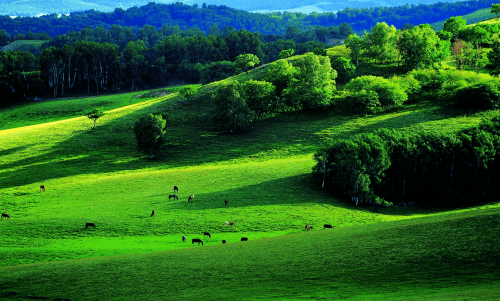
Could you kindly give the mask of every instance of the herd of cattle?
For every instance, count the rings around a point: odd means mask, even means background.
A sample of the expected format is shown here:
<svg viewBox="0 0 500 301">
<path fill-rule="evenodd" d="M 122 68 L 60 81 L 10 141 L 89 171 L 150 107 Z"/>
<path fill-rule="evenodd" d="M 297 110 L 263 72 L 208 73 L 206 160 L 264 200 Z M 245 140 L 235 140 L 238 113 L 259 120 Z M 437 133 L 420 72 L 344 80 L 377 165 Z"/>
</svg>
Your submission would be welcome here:
<svg viewBox="0 0 500 301">
<path fill-rule="evenodd" d="M 198 238 L 192 238 L 192 244 L 198 243 L 198 245 L 204 245 L 203 241 Z M 1 219 L 5 218 L 10 220 L 11 216 L 6 213 L 1 213 Z M 86 223 L 85 228 L 86 229 L 90 228 L 88 227 L 96 228 L 95 223 Z M 230 222 L 226 221 L 223 225 L 235 226 L 237 222 Z M 169 195 L 169 200 L 173 198 L 178 201 L 178 195 L 174 194 Z M 306 223 L 305 230 L 307 231 L 314 228 L 310 225 Z M 324 224 L 323 229 L 332 228 L 334 227 L 329 224 Z M 45 192 L 45 186 L 40 184 L 40 192 Z M 204 237 L 208 236 L 210 239 L 212 235 L 208 232 L 204 232 Z M 187 201 L 189 202 L 194 199 L 194 195 L 190 195 Z M 240 241 L 248 241 L 248 237 L 242 237 Z M 181 238 L 183 242 L 186 242 L 186 237 L 184 234 Z M 178 187 L 174 185 L 174 193 L 178 191 Z M 155 211 L 156 210 L 152 210 L 151 217 L 154 217 Z M 227 200 L 224 200 L 225 207 L 229 204 Z M 227 243 L 225 239 L 221 241 L 223 244 Z"/>
</svg>

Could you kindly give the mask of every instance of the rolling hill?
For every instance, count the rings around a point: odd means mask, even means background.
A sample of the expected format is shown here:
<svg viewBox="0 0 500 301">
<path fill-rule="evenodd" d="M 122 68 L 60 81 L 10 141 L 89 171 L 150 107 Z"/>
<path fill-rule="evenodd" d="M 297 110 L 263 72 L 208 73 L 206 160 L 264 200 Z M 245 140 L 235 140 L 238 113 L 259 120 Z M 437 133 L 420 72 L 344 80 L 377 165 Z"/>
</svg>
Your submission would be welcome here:
<svg viewBox="0 0 500 301">
<path fill-rule="evenodd" d="M 224 5 L 233 8 L 253 12 L 262 12 L 289 11 L 307 13 L 315 12 L 319 13 L 324 12 L 333 12 L 347 8 L 393 7 L 410 4 L 418 5 L 421 4 L 432 4 L 444 1 L 428 0 L 410 1 L 388 0 L 352 1 L 347 2 L 325 1 L 312 0 L 302 1 L 295 0 L 291 1 L 265 1 L 261 0 L 251 1 L 203 0 L 204 1 L 193 0 L 181 2 L 188 5 L 197 5 L 201 7 L 204 3 L 208 5 Z M 77 11 L 83 11 L 93 9 L 98 11 L 107 12 L 113 11 L 116 7 L 125 9 L 136 6 L 142 6 L 147 4 L 152 1 L 130 0 L 95 0 L 87 1 L 73 0 L 65 1 L 63 6 L 61 0 L 52 0 L 44 1 L 30 0 L 20 1 L 0 0 L 0 15 L 21 16 L 34 16 L 42 14 L 64 14 Z M 163 3 L 167 4 L 179 2 L 172 0 L 159 0 L 155 3 Z"/>
<path fill-rule="evenodd" d="M 323 140 L 350 136 L 383 127 L 408 132 L 454 131 L 471 126 L 499 113 L 495 111 L 464 115 L 427 102 L 405 106 L 402 110 L 364 117 L 323 113 L 290 113 L 260 121 L 243 134 L 233 135 L 212 130 L 207 120 L 210 98 L 189 101 L 180 98 L 177 87 L 169 90 L 170 94 L 157 98 L 141 98 L 138 92 L 104 96 L 45 101 L 0 110 L 0 210 L 12 217 L 0 221 L 0 299 L 105 300 L 156 299 L 160 300 L 299 299 L 364 299 L 409 300 L 436 299 L 451 300 L 472 298 L 495 299 L 499 297 L 499 203 L 450 211 L 437 208 L 401 207 L 357 207 L 322 191 L 310 177 L 314 153 Z M 137 152 L 132 130 L 135 122 L 144 114 L 158 111 L 168 115 L 168 140 L 158 160 L 152 161 Z M 92 131 L 93 122 L 82 115 L 94 107 L 104 107 L 105 113 Z M 265 66 L 234 77 L 241 81 L 260 78 L 265 71 Z M 178 199 L 169 198 L 173 185 L 179 186 Z M 212 90 L 217 82 L 199 88 L 203 93 Z M 204 246 L 190 244 L 193 237 L 204 240 Z M 84 229 L 88 222 L 95 223 L 95 229 Z M 303 231 L 306 224 L 313 225 L 313 231 Z M 322 230 L 324 224 L 331 224 L 334 229 Z M 225 221 L 237 222 L 233 227 L 224 225 Z M 181 235 L 187 235 L 188 243 L 181 242 Z M 187 197 L 195 194 L 194 200 L 188 203 Z M 203 232 L 211 232 L 211 238 L 204 237 Z M 39 191 L 42 183 L 47 191 Z"/>
</svg>

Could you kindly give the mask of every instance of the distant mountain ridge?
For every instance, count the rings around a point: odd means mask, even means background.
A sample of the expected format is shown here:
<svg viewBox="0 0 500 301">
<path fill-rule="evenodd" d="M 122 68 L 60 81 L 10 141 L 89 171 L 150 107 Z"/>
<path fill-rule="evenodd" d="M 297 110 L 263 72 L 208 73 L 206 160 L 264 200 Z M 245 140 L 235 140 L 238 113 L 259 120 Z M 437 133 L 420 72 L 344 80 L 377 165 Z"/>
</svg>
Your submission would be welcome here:
<svg viewBox="0 0 500 301">
<path fill-rule="evenodd" d="M 327 0 L 329 1 L 313 0 L 277 0 L 273 1 L 263 0 L 244 1 L 238 0 L 189 0 L 185 1 L 169 0 L 158 0 L 154 3 L 161 4 L 169 4 L 179 2 L 189 5 L 223 5 L 240 10 L 252 12 L 265 12 L 284 11 L 308 13 L 315 12 L 333 12 L 347 8 L 392 7 L 403 5 L 433 4 L 440 2 L 458 2 L 456 1 L 422 0 L 361 0 L 339 1 Z M 22 1 L 0 0 L 0 15 L 19 16 L 35 16 L 43 14 L 64 14 L 72 12 L 89 10 L 93 9 L 98 11 L 107 12 L 113 11 L 116 7 L 126 9 L 135 6 L 143 6 L 152 1 L 136 0 L 46 0 L 42 1 L 38 0 L 26 0 Z"/>
</svg>

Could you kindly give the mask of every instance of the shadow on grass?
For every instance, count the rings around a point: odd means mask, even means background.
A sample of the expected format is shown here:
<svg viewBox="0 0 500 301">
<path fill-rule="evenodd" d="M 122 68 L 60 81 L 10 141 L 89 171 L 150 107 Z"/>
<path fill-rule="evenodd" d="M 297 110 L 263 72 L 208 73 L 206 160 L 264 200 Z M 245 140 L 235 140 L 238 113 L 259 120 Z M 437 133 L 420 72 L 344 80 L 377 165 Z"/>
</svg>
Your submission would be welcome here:
<svg viewBox="0 0 500 301">
<path fill-rule="evenodd" d="M 412 207 L 405 208 L 401 207 L 388 207 L 368 205 L 358 206 L 346 199 L 325 192 L 315 183 L 309 174 L 304 174 L 293 176 L 264 182 L 239 188 L 211 193 L 197 193 L 195 199 L 188 203 L 184 198 L 170 203 L 170 206 L 183 210 L 194 211 L 200 210 L 205 211 L 210 210 L 231 209 L 255 206 L 273 206 L 278 205 L 297 206 L 305 204 L 313 204 L 324 205 L 358 211 L 370 214 L 390 215 L 401 216 L 409 216 L 417 214 L 426 214 L 438 211 Z M 228 200 L 228 206 L 225 205 L 224 200 Z"/>
<path fill-rule="evenodd" d="M 208 130 L 206 126 L 205 107 L 193 105 L 178 106 L 172 111 L 172 104 L 161 103 L 134 112 L 103 125 L 98 125 L 95 130 L 84 130 L 57 144 L 48 153 L 19 160 L 2 166 L 3 169 L 15 169 L 2 174 L 1 186 L 6 188 L 42 182 L 48 180 L 84 174 L 93 174 L 144 169 L 166 169 L 175 167 L 194 166 L 210 163 L 223 162 L 234 160 L 263 160 L 310 154 L 315 152 L 324 137 L 348 137 L 358 133 L 370 131 L 381 127 L 398 128 L 448 117 L 440 114 L 430 114 L 428 109 L 369 123 L 380 115 L 370 116 L 349 127 L 349 122 L 353 120 L 352 116 L 331 116 L 327 113 L 323 114 L 289 114 L 256 123 L 249 131 L 241 135 L 229 135 Z M 157 161 L 151 161 L 144 155 L 137 152 L 135 138 L 132 131 L 133 124 L 144 114 L 160 110 L 170 113 L 167 138 L 167 143 Z M 321 132 L 332 128 L 344 129 L 341 133 L 336 129 L 330 134 Z M 29 147 L 29 145 L 8 150 L 12 153 Z M 194 122 L 196 115 L 199 119 Z"/>
</svg>

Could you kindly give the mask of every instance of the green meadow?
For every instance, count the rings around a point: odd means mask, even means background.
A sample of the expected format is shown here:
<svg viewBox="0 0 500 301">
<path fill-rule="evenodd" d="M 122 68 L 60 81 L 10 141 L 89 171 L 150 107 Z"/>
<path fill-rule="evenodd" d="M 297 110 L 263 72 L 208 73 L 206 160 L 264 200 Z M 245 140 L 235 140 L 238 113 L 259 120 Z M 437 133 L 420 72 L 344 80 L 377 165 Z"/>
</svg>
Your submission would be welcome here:
<svg viewBox="0 0 500 301">
<path fill-rule="evenodd" d="M 245 133 L 233 135 L 212 130 L 207 119 L 208 99 L 193 102 L 181 99 L 173 89 L 171 94 L 157 98 L 139 98 L 137 93 L 46 101 L 0 110 L 0 210 L 12 217 L 0 221 L 0 299 L 99 300 L 118 300 L 325 299 L 366 299 L 411 300 L 434 299 L 460 300 L 473 299 L 494 300 L 500 297 L 499 251 L 500 203 L 449 211 L 437 208 L 399 207 L 359 207 L 325 193 L 310 179 L 314 153 L 325 139 L 343 138 L 384 127 L 411 132 L 430 131 L 447 132 L 472 126 L 498 113 L 488 112 L 465 115 L 426 102 L 407 106 L 399 111 L 365 117 L 340 115 L 333 112 L 315 113 L 291 113 L 257 122 Z M 137 152 L 132 126 L 144 114 L 159 111 L 168 115 L 167 142 L 155 162 Z M 82 115 L 95 107 L 103 107 L 106 113 L 92 130 L 93 122 Z M 169 198 L 175 184 L 179 187 L 178 199 Z M 191 238 L 202 238 L 204 245 L 191 244 Z M 305 224 L 313 225 L 312 231 L 304 231 Z M 331 224 L 335 228 L 322 230 L 324 224 Z M 224 225 L 224 221 L 237 222 L 235 226 Z M 196 195 L 193 201 L 186 202 L 190 194 Z M 96 228 L 84 228 L 90 221 Z M 240 237 L 247 237 L 249 242 L 240 242 Z M 211 239 L 202 235 L 210 231 Z M 240 74 L 242 80 L 250 75 Z"/>
</svg>

